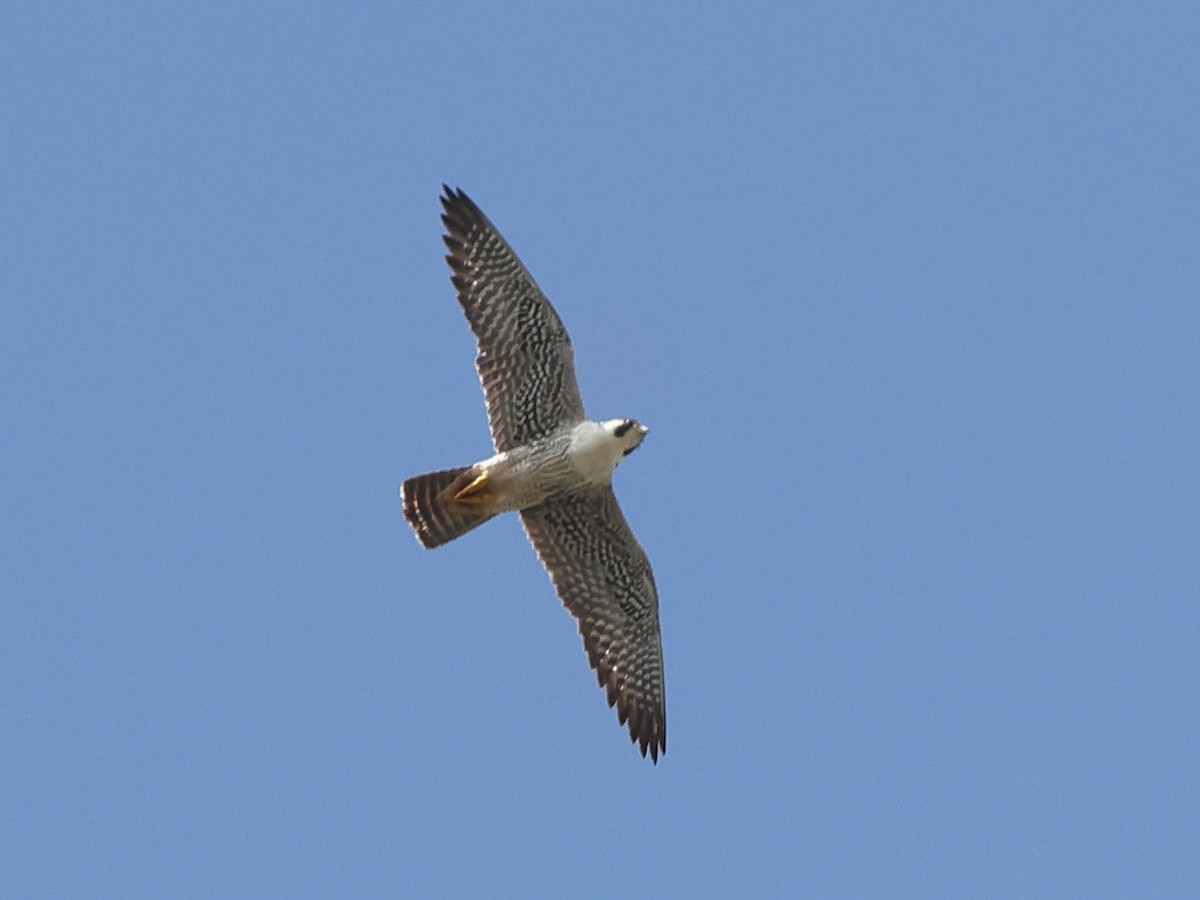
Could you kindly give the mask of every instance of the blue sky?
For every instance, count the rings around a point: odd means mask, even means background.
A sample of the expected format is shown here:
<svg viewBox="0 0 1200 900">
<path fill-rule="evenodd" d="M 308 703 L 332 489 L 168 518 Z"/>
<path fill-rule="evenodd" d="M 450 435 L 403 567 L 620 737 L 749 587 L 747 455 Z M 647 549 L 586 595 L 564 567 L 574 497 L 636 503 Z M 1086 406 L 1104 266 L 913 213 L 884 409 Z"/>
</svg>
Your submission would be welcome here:
<svg viewBox="0 0 1200 900">
<path fill-rule="evenodd" d="M 1193 4 L 654 4 L 579 8 L 563 4 L 56 5 L 10 2 L 0 20 L 0 377 L 0 888 L 6 896 L 615 896 L 1010 897 L 1185 896 L 1199 884 L 1200 304 L 1200 15 Z M 653 561 L 661 596 L 669 715 L 668 755 L 655 768 L 635 753 L 592 680 L 574 629 L 512 516 L 432 553 L 420 549 L 403 520 L 396 486 L 412 473 L 475 461 L 491 450 L 466 327 L 441 260 L 440 182 L 465 188 L 511 240 L 570 328 L 590 413 L 642 419 L 652 434 L 614 477 L 623 508 Z"/>
</svg>

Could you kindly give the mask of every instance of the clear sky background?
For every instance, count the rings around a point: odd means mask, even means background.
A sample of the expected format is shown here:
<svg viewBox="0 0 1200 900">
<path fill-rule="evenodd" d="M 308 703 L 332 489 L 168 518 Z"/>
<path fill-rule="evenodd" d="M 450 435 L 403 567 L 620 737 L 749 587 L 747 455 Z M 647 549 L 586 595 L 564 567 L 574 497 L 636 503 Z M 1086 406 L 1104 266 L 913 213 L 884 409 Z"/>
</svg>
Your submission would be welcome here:
<svg viewBox="0 0 1200 900">
<path fill-rule="evenodd" d="M 7 896 L 441 896 L 1182 897 L 1200 890 L 1200 9 L 1195 3 L 657 4 L 58 4 L 9 2 L 0 16 L 0 892 Z M 641 418 L 652 433 L 614 477 L 623 508 L 653 561 L 661 596 L 668 697 L 669 751 L 656 768 L 635 753 L 590 674 L 576 632 L 512 515 L 433 553 L 420 549 L 403 519 L 396 488 L 407 475 L 478 460 L 491 452 L 469 334 L 447 278 L 437 198 L 442 181 L 467 189 L 511 241 L 571 329 L 589 413 Z"/>
</svg>

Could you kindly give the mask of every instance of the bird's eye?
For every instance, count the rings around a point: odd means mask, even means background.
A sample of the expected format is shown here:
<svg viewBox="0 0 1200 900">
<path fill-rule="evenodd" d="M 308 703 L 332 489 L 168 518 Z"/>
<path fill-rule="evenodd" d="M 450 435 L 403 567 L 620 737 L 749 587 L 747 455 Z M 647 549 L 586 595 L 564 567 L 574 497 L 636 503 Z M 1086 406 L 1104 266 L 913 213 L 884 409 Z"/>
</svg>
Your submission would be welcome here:
<svg viewBox="0 0 1200 900">
<path fill-rule="evenodd" d="M 619 425 L 618 425 L 614 431 L 615 437 L 623 437 L 630 429 L 634 424 L 632 420 L 626 419 Z"/>
</svg>

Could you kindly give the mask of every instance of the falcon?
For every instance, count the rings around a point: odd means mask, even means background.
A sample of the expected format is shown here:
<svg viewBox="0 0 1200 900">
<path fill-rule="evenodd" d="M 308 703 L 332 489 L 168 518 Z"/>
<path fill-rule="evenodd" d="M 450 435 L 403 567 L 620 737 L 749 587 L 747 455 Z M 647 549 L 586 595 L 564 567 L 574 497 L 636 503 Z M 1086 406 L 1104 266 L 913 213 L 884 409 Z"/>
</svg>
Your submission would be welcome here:
<svg viewBox="0 0 1200 900">
<path fill-rule="evenodd" d="M 619 508 L 610 480 L 616 465 L 641 444 L 649 429 L 633 419 L 588 420 L 577 383 L 571 340 L 557 313 L 499 231 L 462 190 L 443 185 L 441 200 L 451 280 L 477 343 L 476 367 L 484 394 L 495 455 L 472 465 L 433 472 L 408 479 L 401 486 L 404 514 L 423 547 L 434 548 L 457 538 L 503 512 L 515 510 L 564 607 L 575 618 L 590 665 L 633 743 L 655 763 L 666 748 L 664 683 L 657 593 L 649 561 Z"/>
</svg>

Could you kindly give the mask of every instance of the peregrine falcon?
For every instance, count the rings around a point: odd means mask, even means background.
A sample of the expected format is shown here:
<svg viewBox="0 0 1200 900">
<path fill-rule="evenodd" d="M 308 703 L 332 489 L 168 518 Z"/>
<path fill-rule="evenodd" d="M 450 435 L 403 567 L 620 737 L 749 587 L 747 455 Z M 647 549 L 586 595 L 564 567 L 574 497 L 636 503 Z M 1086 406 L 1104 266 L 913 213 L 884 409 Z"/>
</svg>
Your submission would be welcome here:
<svg viewBox="0 0 1200 900">
<path fill-rule="evenodd" d="M 404 513 L 422 546 L 431 549 L 458 537 L 500 513 L 515 509 L 564 606 L 575 619 L 590 663 L 634 743 L 655 762 L 666 749 L 664 684 L 657 593 L 649 561 L 620 511 L 610 480 L 615 466 L 641 444 L 648 429 L 633 419 L 588 420 L 576 380 L 572 345 L 562 321 L 507 242 L 463 190 L 443 186 L 442 204 L 451 280 L 477 343 L 476 367 L 486 401 L 495 456 L 471 465 L 408 478 L 401 487 Z"/>
</svg>

